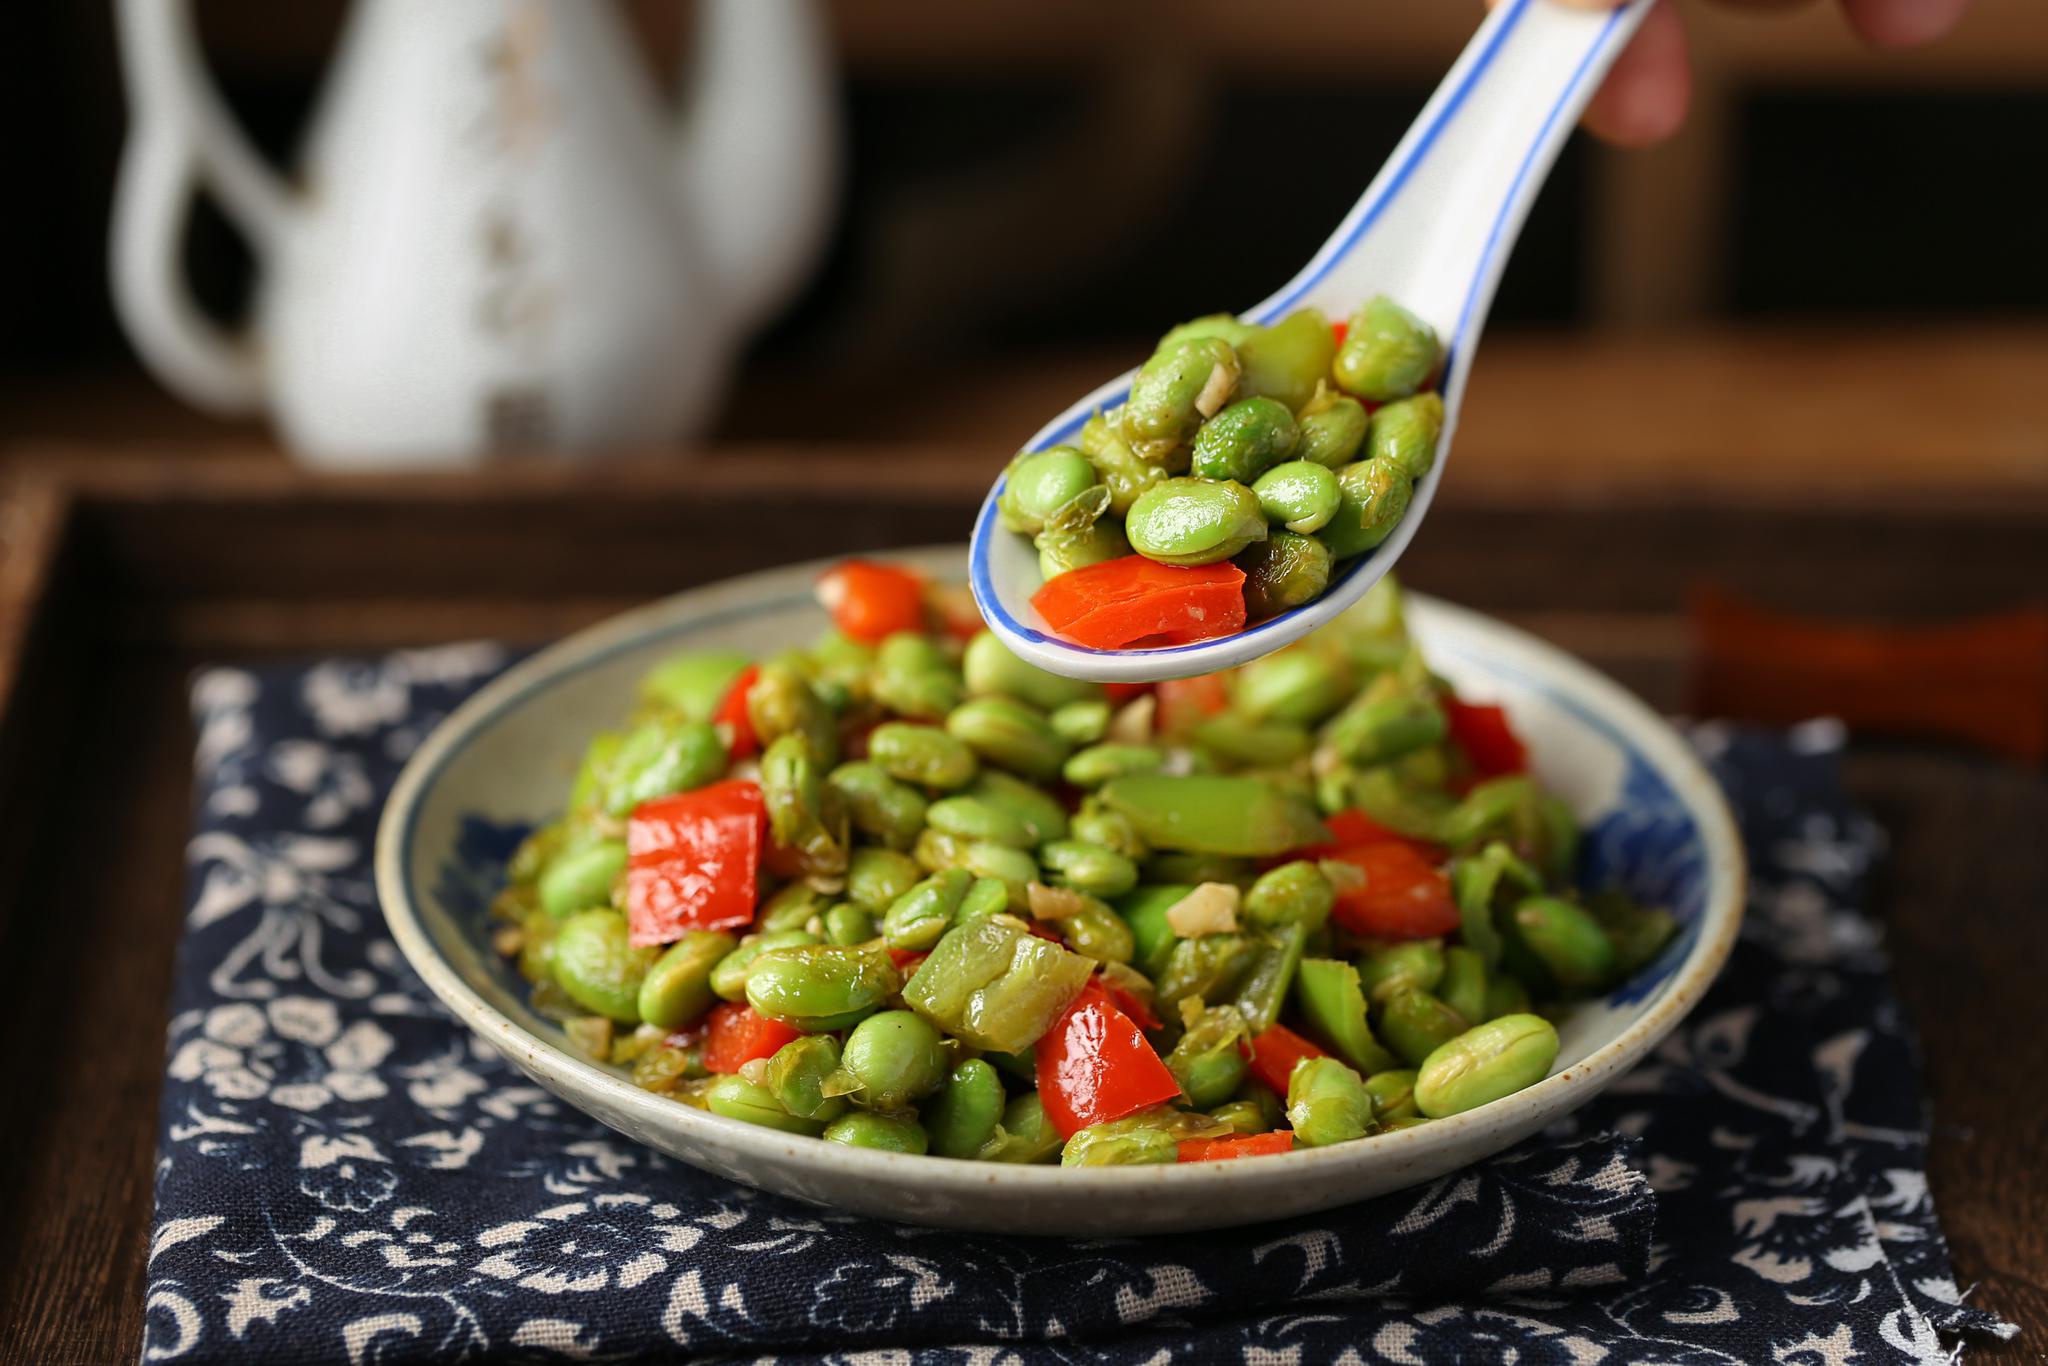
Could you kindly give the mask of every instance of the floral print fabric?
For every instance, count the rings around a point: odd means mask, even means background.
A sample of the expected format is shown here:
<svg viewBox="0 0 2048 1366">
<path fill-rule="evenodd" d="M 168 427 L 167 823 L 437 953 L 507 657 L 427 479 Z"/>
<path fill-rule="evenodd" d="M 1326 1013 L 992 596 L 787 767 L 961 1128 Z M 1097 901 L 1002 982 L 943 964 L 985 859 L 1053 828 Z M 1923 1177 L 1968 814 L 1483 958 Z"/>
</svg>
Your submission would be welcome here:
<svg viewBox="0 0 2048 1366">
<path fill-rule="evenodd" d="M 469 645 L 271 670 L 214 669 L 196 679 L 198 813 L 164 1087 L 143 1359 L 206 1362 L 762 1359 L 789 1361 L 1411 1363 L 1440 1361 L 1810 1363 L 1943 1360 L 1960 1333 L 2011 1331 L 1958 1295 L 1924 1181 L 1924 1123 L 1911 1035 L 1889 991 L 1879 942 L 1856 904 L 1881 836 L 1843 800 L 1829 732 L 1813 728 L 1785 737 L 1703 730 L 1696 737 L 1742 815 L 1754 882 L 1744 937 L 1715 991 L 1645 1064 L 1548 1134 L 1490 1162 L 1421 1188 L 1284 1224 L 1179 1238 L 1058 1241 L 932 1231 L 825 1212 L 721 1182 L 633 1144 L 540 1091 L 442 1013 L 384 933 L 367 870 L 377 807 L 399 767 L 439 717 L 507 661 L 496 646 Z"/>
</svg>

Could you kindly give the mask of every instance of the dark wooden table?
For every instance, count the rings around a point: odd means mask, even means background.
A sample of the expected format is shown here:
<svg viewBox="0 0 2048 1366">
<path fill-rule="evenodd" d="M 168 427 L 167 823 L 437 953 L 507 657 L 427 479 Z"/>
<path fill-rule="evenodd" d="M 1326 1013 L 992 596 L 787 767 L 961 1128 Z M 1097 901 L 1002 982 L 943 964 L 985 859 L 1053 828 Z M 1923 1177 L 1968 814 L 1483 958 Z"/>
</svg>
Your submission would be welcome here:
<svg viewBox="0 0 2048 1366">
<path fill-rule="evenodd" d="M 139 1339 L 166 992 L 181 913 L 191 745 L 183 685 L 195 663 L 487 635 L 536 642 L 656 594 L 797 557 L 957 539 L 981 471 L 933 456 L 856 462 L 756 451 L 713 459 L 689 471 L 624 468 L 600 484 L 541 470 L 417 481 L 316 479 L 261 462 L 91 467 L 58 477 L 17 466 L 0 519 L 0 954 L 14 973 L 0 999 L 0 1058 L 9 1098 L 0 1146 L 0 1363 L 133 1361 Z M 1896 842 L 1874 908 L 1889 928 L 1899 988 L 1923 1035 L 1934 1121 L 1931 1177 L 1962 1285 L 2025 1328 L 2019 1343 L 1989 1353 L 2039 1356 L 2048 1334 L 2048 1043 L 2039 978 L 2048 957 L 2048 784 L 2039 773 L 1937 746 L 1871 740 L 1854 746 L 1849 777 Z M 1923 619 L 2017 603 L 2048 588 L 2048 502 L 2036 496 L 1901 507 L 1878 491 L 1866 505 L 1794 510 L 1699 499 L 1452 500 L 1440 506 L 1403 567 L 1411 583 L 1517 621 L 1598 662 L 1661 707 L 1684 703 L 1687 585 L 1707 579 L 1789 611 Z M 768 505 L 781 508 L 773 537 L 752 530 Z"/>
</svg>

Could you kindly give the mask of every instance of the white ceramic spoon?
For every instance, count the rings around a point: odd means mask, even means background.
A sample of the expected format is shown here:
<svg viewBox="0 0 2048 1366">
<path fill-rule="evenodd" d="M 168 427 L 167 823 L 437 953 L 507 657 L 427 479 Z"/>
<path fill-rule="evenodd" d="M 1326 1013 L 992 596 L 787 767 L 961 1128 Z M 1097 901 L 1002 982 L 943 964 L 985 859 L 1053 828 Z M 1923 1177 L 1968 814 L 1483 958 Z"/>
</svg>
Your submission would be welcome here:
<svg viewBox="0 0 2048 1366">
<path fill-rule="evenodd" d="M 1042 581 L 1030 538 L 1003 530 L 997 520 L 1000 478 L 980 508 L 972 536 L 970 578 L 977 605 L 992 629 L 1020 656 L 1057 674 L 1103 681 L 1142 681 L 1189 676 L 1238 665 L 1297 639 L 1342 612 L 1390 569 L 1422 522 L 1444 470 L 1478 340 L 1508 254 L 1559 150 L 1602 77 L 1640 22 L 1650 0 L 1636 0 L 1615 11 L 1579 11 L 1544 0 L 1508 0 L 1488 16 L 1371 185 L 1313 259 L 1280 291 L 1240 316 L 1251 322 L 1270 322 L 1299 307 L 1316 306 L 1338 319 L 1375 294 L 1387 294 L 1432 324 L 1449 351 L 1442 383 L 1445 418 L 1433 469 L 1417 485 L 1405 517 L 1382 545 L 1339 566 L 1326 593 L 1314 602 L 1220 639 L 1160 649 L 1109 651 L 1080 646 L 1052 636 L 1029 602 Z M 1023 450 L 1072 442 L 1091 413 L 1123 403 L 1132 375 L 1128 373 L 1089 394 L 1038 432 Z"/>
</svg>

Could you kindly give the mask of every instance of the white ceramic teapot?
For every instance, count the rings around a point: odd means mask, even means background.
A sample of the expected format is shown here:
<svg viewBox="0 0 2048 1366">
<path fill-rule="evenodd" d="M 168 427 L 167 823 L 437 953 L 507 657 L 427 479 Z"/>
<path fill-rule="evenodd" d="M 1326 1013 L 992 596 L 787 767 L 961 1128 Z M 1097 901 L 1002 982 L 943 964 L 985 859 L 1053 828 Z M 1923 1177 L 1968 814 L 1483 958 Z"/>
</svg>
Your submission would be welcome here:
<svg viewBox="0 0 2048 1366">
<path fill-rule="evenodd" d="M 813 0 L 702 0 L 687 110 L 675 128 L 613 5 L 605 0 L 357 0 L 312 123 L 296 184 L 282 182 L 243 139 L 206 75 L 186 0 L 117 0 L 131 125 L 114 207 L 110 265 L 118 311 L 145 361 L 168 386 L 196 405 L 229 413 L 269 408 L 292 450 L 333 466 L 454 463 L 497 450 L 641 448 L 692 432 L 707 418 L 743 333 L 786 297 L 821 245 L 835 188 L 838 141 L 827 41 Z M 262 271 L 249 336 L 224 337 L 193 304 L 179 269 L 179 239 L 193 192 L 210 191 L 252 246 Z"/>
</svg>

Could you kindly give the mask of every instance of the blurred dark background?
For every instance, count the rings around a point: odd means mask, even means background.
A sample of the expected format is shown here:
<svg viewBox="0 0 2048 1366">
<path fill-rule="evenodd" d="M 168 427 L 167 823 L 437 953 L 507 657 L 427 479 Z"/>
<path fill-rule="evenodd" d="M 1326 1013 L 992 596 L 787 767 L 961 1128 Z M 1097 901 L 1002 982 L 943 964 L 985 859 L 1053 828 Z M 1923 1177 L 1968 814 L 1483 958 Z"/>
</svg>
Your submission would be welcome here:
<svg viewBox="0 0 2048 1366">
<path fill-rule="evenodd" d="M 1029 5 L 956 5 L 934 0 L 842 0 L 833 10 L 843 67 L 849 174 L 830 256 L 801 296 L 755 344 L 715 438 L 1013 440 L 1090 376 L 1106 374 L 1170 321 L 1259 299 L 1302 262 L 1360 192 L 1478 18 L 1477 0 L 1290 0 L 1251 7 L 1222 0 L 1041 0 Z M 1961 30 L 1927 51 L 1864 52 L 1824 4 L 1786 19 L 1688 8 L 1700 65 L 1698 109 L 1679 140 L 1649 152 L 1618 152 L 1576 139 L 1545 192 L 1504 282 L 1495 325 L 1526 337 L 1703 334 L 1732 326 L 2006 330 L 2048 321 L 2048 2 L 1983 0 Z M 108 3 L 9 4 L 0 43 L 14 60 L 0 92 L 13 162 L 0 285 L 0 423 L 17 439 L 145 430 L 204 436 L 236 430 L 182 411 L 142 376 L 114 321 L 105 284 L 106 213 L 123 120 Z M 340 0 L 200 0 L 208 55 L 232 104 L 265 150 L 287 163 L 345 9 Z M 208 308 L 232 320 L 249 298 L 248 253 L 215 211 L 202 204 L 187 232 L 190 268 Z M 687 0 L 630 0 L 651 63 L 669 78 L 690 26 Z M 870 403 L 749 404 L 749 393 L 812 378 Z M 958 378 L 957 402 L 907 408 L 887 396 L 903 375 L 928 388 Z"/>
</svg>

